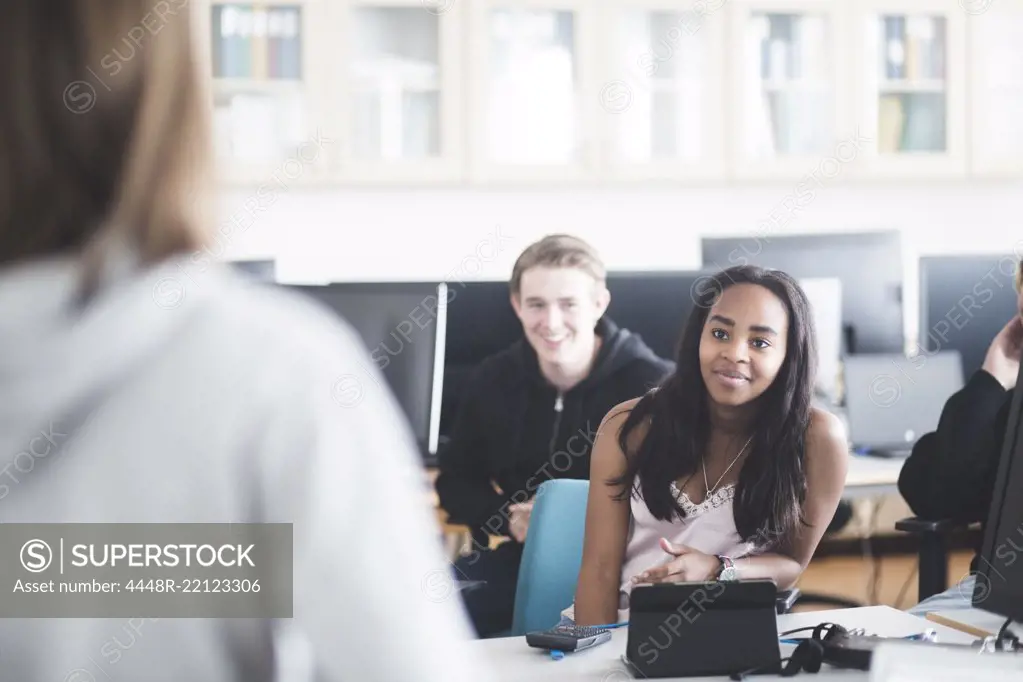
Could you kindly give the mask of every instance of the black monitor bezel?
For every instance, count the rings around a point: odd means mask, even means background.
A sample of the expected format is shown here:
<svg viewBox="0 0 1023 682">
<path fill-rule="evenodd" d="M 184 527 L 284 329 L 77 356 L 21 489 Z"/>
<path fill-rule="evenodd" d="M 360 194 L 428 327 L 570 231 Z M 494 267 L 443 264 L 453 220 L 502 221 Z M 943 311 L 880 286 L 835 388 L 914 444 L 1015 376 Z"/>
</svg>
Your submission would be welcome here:
<svg viewBox="0 0 1023 682">
<path fill-rule="evenodd" d="M 420 443 L 422 460 L 426 466 L 435 466 L 439 456 L 441 435 L 439 426 L 444 377 L 446 334 L 446 308 L 450 297 L 447 292 L 449 286 L 446 282 L 425 280 L 411 280 L 403 281 L 385 280 L 379 281 L 364 280 L 360 281 L 335 281 L 323 283 L 279 283 L 285 289 L 306 290 L 332 290 L 355 294 L 368 293 L 398 294 L 409 295 L 430 292 L 438 299 L 437 319 L 435 327 L 433 357 L 434 370 L 432 396 L 441 395 L 441 400 L 431 399 L 429 423 L 426 439 Z M 439 373 L 435 370 L 439 365 L 441 369 Z M 444 299 L 443 307 L 441 303 L 442 295 Z M 416 435 L 417 442 L 420 436 Z"/>
<path fill-rule="evenodd" d="M 1013 619 L 1018 622 L 1023 622 L 1023 588 L 1018 595 L 1003 592 L 1006 581 L 1003 576 L 992 577 L 991 570 L 997 571 L 992 560 L 997 547 L 1002 540 L 999 536 L 999 528 L 1013 465 L 1023 468 L 1023 440 L 1021 432 L 1023 425 L 1023 390 L 1013 390 L 1005 434 L 1002 444 L 992 498 L 984 528 L 984 537 L 981 551 L 978 556 L 975 587 L 971 599 L 972 606 Z M 1016 387 L 1023 386 L 1023 365 L 1020 366 Z"/>
</svg>

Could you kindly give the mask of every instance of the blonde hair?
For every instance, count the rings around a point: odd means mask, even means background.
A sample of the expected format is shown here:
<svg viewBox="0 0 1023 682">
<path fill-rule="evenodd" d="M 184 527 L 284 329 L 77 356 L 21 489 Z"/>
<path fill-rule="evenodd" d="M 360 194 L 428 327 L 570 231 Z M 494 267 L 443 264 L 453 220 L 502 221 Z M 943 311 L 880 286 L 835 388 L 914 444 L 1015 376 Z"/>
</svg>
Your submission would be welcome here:
<svg viewBox="0 0 1023 682">
<path fill-rule="evenodd" d="M 0 41 L 0 85 L 8 100 L 0 110 L 0 265 L 56 255 L 83 255 L 91 270 L 98 268 L 110 241 L 125 241 L 146 264 L 205 246 L 207 237 L 203 192 L 210 188 L 210 101 L 201 69 L 201 53 L 194 41 L 193 13 L 188 0 L 63 0 L 56 2 L 12 2 L 0 4 L 0 22 L 5 37 Z"/>
<path fill-rule="evenodd" d="M 540 266 L 551 267 L 568 267 L 580 269 L 593 277 L 596 282 L 603 284 L 606 279 L 606 268 L 599 255 L 593 247 L 581 239 L 566 234 L 549 235 L 530 245 L 520 254 L 514 265 L 510 282 L 510 290 L 513 295 L 519 295 L 523 273 L 532 268 Z"/>
</svg>

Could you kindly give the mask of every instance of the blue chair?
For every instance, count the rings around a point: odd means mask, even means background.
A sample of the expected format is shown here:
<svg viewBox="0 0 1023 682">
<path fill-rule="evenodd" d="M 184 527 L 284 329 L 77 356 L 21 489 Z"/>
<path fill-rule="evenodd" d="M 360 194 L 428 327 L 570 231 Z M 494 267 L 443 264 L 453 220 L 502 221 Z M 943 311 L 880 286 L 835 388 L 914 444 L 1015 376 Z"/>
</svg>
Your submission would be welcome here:
<svg viewBox="0 0 1023 682">
<path fill-rule="evenodd" d="M 585 480 L 560 479 L 546 481 L 538 488 L 531 516 L 519 571 L 513 615 L 511 636 L 521 636 L 528 632 L 552 627 L 559 621 L 562 610 L 570 605 L 574 599 L 578 576 L 582 559 L 589 482 Z"/>
</svg>

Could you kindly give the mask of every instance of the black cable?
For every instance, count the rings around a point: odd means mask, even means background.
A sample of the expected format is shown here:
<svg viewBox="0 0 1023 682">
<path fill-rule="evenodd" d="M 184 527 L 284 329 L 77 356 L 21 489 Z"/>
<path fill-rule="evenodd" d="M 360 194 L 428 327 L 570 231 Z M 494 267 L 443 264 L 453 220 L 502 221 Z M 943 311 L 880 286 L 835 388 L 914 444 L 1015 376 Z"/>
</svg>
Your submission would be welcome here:
<svg viewBox="0 0 1023 682">
<path fill-rule="evenodd" d="M 1020 642 L 1017 636 L 1007 630 L 1014 622 L 1014 618 L 1008 618 L 1003 624 L 999 630 L 995 639 L 995 647 L 996 651 L 1004 651 L 1006 642 L 1011 642 L 1014 646 L 1014 650 L 1019 648 Z"/>
<path fill-rule="evenodd" d="M 814 630 L 819 626 L 815 625 L 814 626 L 810 626 L 798 628 L 784 632 L 780 633 L 779 638 L 783 638 L 789 635 L 794 634 L 799 632 L 810 631 Z"/>
<path fill-rule="evenodd" d="M 908 589 L 912 582 L 914 577 L 917 576 L 919 568 L 919 563 L 915 562 L 912 570 L 899 592 L 895 604 L 895 608 L 900 609 L 902 608 L 902 602 Z"/>
<path fill-rule="evenodd" d="M 880 511 L 886 498 L 871 499 L 870 518 L 866 536 L 863 544 L 869 565 L 869 576 L 867 588 L 867 601 L 869 605 L 877 605 L 879 601 L 879 596 L 881 580 L 881 568 L 882 558 L 874 550 L 874 533 L 876 533 Z"/>
</svg>

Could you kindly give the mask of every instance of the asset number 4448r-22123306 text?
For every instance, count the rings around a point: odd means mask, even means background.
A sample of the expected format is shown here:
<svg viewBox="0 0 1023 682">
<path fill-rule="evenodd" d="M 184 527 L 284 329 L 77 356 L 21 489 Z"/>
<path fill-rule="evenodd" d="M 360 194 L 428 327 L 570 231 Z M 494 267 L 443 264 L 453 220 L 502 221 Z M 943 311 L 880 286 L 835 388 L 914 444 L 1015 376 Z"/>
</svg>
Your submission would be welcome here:
<svg viewBox="0 0 1023 682">
<path fill-rule="evenodd" d="M 182 580 L 168 579 L 142 579 L 128 581 L 124 590 L 133 592 L 202 593 L 254 593 L 260 591 L 259 580 L 241 579 L 236 578 L 230 579 L 213 578 L 215 579 L 186 579 Z"/>
</svg>

